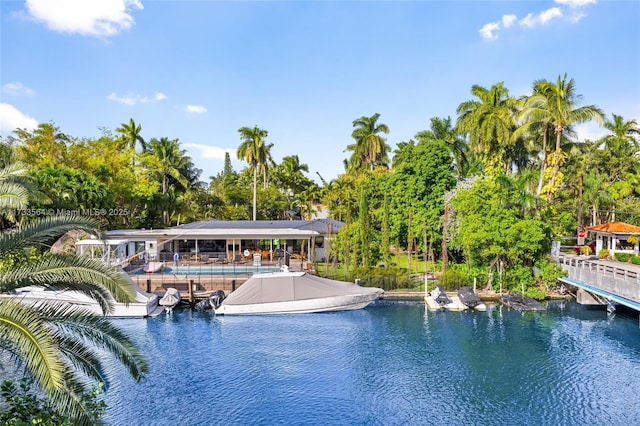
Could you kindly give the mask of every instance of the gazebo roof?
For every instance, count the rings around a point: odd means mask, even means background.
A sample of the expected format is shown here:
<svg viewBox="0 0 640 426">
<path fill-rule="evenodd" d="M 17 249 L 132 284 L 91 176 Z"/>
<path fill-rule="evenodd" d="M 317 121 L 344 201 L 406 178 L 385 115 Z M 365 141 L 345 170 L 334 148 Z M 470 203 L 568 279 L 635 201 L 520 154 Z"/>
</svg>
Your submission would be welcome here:
<svg viewBox="0 0 640 426">
<path fill-rule="evenodd" d="M 637 226 L 622 222 L 609 222 L 611 223 L 606 223 L 588 227 L 586 227 L 586 231 L 594 232 L 616 234 L 640 234 L 640 226 Z"/>
</svg>

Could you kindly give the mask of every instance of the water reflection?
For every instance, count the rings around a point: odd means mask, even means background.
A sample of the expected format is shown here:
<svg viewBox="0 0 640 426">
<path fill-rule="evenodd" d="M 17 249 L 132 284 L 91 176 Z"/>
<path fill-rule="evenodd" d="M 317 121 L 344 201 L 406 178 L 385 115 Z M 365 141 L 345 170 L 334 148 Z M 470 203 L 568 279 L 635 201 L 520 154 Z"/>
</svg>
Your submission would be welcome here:
<svg viewBox="0 0 640 426">
<path fill-rule="evenodd" d="M 429 312 L 422 303 L 382 301 L 360 311 L 287 316 L 216 317 L 209 313 L 187 312 L 146 320 L 127 320 L 120 324 L 136 335 L 151 360 L 152 371 L 141 385 L 133 385 L 123 376 L 108 394 L 109 423 L 130 424 L 133 418 L 140 424 L 367 424 L 477 424 L 481 421 L 493 424 L 640 424 L 640 410 L 630 404 L 640 383 L 640 332 L 636 320 L 618 317 L 611 319 L 601 312 L 588 311 L 572 302 L 549 305 L 547 313 L 521 313 L 492 305 L 486 312 Z"/>
</svg>

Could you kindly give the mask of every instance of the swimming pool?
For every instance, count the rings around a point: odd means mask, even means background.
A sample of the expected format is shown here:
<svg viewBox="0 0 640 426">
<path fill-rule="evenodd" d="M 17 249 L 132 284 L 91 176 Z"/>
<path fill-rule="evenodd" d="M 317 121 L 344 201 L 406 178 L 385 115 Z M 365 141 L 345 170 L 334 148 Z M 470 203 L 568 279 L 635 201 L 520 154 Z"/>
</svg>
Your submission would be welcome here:
<svg viewBox="0 0 640 426">
<path fill-rule="evenodd" d="M 166 266 L 155 274 L 169 274 L 220 275 L 247 274 L 273 272 L 280 270 L 279 266 L 264 266 L 242 265 L 226 265 L 222 266 L 210 265 L 180 265 L 176 266 Z"/>
</svg>

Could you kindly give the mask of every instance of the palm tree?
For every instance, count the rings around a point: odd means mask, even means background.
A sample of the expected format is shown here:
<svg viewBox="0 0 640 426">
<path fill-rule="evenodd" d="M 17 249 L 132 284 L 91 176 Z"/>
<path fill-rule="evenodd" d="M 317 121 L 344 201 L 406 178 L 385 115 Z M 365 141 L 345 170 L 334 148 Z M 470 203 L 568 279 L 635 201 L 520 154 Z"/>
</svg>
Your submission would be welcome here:
<svg viewBox="0 0 640 426">
<path fill-rule="evenodd" d="M 11 299 L 1 298 L 0 303 L 0 347 L 13 355 L 9 360 L 17 366 L 23 365 L 47 396 L 56 410 L 78 425 L 93 424 L 98 421 L 82 398 L 91 380 L 108 384 L 108 378 L 105 374 L 104 355 L 110 354 L 127 368 L 134 379 L 139 380 L 148 368 L 145 360 L 130 337 L 105 318 L 77 307 L 50 302 L 33 305 L 27 305 Z M 96 234 L 98 223 L 89 218 L 66 216 L 49 216 L 38 219 L 11 231 L 0 233 L 0 293 L 9 293 L 17 288 L 32 285 L 79 291 L 92 297 L 100 304 L 105 314 L 113 309 L 112 295 L 118 301 L 127 303 L 135 300 L 134 284 L 122 273 L 98 261 L 73 255 L 56 255 L 47 250 L 59 237 L 72 230 L 81 230 Z M 28 194 L 15 186 L 2 186 L 2 191 L 10 192 L 10 196 L 0 197 L 6 205 L 12 205 L 8 200 L 16 200 L 14 207 L 27 202 Z"/>
<path fill-rule="evenodd" d="M 130 118 L 130 123 L 121 123 L 120 127 L 116 128 L 116 132 L 121 134 L 122 139 L 125 144 L 125 148 L 134 149 L 137 143 L 140 143 L 141 148 L 143 151 L 147 148 L 146 144 L 144 140 L 140 135 L 142 129 L 140 125 L 135 123 L 134 119 Z"/>
<path fill-rule="evenodd" d="M 238 130 L 242 142 L 238 148 L 237 153 L 238 159 L 243 159 L 248 163 L 251 168 L 253 177 L 253 220 L 257 220 L 257 174 L 260 168 L 266 161 L 267 153 L 270 148 L 266 148 L 265 140 L 268 135 L 267 130 L 259 129 L 256 124 L 253 128 L 247 127 L 242 127 Z"/>
<path fill-rule="evenodd" d="M 268 171 L 270 166 L 274 166 L 275 164 L 271 155 L 271 148 L 275 145 L 273 143 L 269 144 L 265 144 L 261 154 L 258 173 L 262 173 L 263 177 L 263 189 L 268 189 Z"/>
<path fill-rule="evenodd" d="M 478 85 L 472 85 L 471 93 L 479 99 L 466 101 L 459 105 L 457 111 L 459 115 L 457 126 L 458 131 L 469 134 L 469 146 L 472 151 L 479 154 L 487 175 L 492 176 L 503 174 L 509 174 L 511 169 L 511 161 L 509 157 L 514 141 L 512 136 L 515 128 L 515 115 L 519 106 L 518 100 L 509 96 L 509 93 L 501 81 L 487 89 Z"/>
<path fill-rule="evenodd" d="M 440 140 L 447 144 L 455 161 L 456 169 L 459 176 L 464 177 L 467 175 L 468 167 L 467 151 L 468 147 L 465 141 L 454 127 L 450 117 L 444 119 L 432 116 L 431 121 L 430 130 L 418 132 L 415 139 Z"/>
<path fill-rule="evenodd" d="M 603 122 L 604 116 L 601 110 L 593 105 L 577 107 L 577 103 L 581 100 L 581 96 L 575 93 L 575 84 L 572 78 L 568 82 L 566 72 L 563 76 L 559 76 L 555 84 L 545 80 L 539 80 L 534 83 L 535 92 L 526 103 L 527 107 L 532 109 L 532 113 L 538 120 L 548 124 L 552 128 L 555 135 L 555 151 L 550 155 L 546 157 L 546 167 L 552 166 L 552 171 L 547 183 L 545 192 L 549 201 L 556 190 L 558 173 L 567 156 L 562 149 L 563 138 L 573 125 L 582 123 L 594 119 L 599 123 Z"/>
<path fill-rule="evenodd" d="M 16 220 L 15 209 L 23 209 L 27 207 L 30 195 L 35 193 L 36 189 L 26 177 L 27 169 L 25 165 L 16 162 L 8 165 L 4 168 L 0 170 L 0 208 L 6 218 L 12 221 Z"/>
<path fill-rule="evenodd" d="M 173 140 L 164 137 L 159 140 L 154 138 L 149 142 L 145 160 L 150 163 L 152 170 L 159 174 L 161 180 L 162 196 L 166 195 L 171 184 L 176 184 L 186 190 L 189 186 L 191 180 L 186 175 L 192 164 L 190 158 L 186 155 L 186 151 L 180 149 L 179 141 L 177 139 Z M 163 223 L 166 225 L 170 223 L 170 217 L 166 208 L 163 211 Z"/>
<path fill-rule="evenodd" d="M 346 151 L 354 151 L 348 163 L 350 172 L 355 172 L 365 167 L 369 167 L 372 171 L 376 165 L 388 166 L 389 161 L 388 157 L 388 153 L 391 149 L 386 143 L 386 139 L 380 135 L 380 133 L 389 134 L 389 129 L 387 125 L 383 123 L 378 124 L 377 122 L 380 116 L 379 112 L 370 117 L 363 116 L 353 121 L 353 125 L 354 129 L 351 137 L 355 139 L 355 144 L 348 145 Z"/>
<path fill-rule="evenodd" d="M 613 121 L 606 120 L 604 124 L 605 128 L 611 133 L 600 140 L 604 144 L 607 163 L 607 169 L 611 180 L 621 180 L 626 172 L 634 173 L 638 170 L 640 161 L 640 142 L 638 138 L 640 131 L 636 120 L 630 120 L 626 121 L 620 116 L 613 114 Z"/>
<path fill-rule="evenodd" d="M 309 172 L 309 168 L 307 164 L 301 163 L 297 155 L 293 155 L 284 157 L 281 163 L 276 170 L 276 176 L 280 188 L 285 190 L 290 195 L 295 195 L 311 183 L 309 179 L 304 176 L 303 172 Z"/>
</svg>

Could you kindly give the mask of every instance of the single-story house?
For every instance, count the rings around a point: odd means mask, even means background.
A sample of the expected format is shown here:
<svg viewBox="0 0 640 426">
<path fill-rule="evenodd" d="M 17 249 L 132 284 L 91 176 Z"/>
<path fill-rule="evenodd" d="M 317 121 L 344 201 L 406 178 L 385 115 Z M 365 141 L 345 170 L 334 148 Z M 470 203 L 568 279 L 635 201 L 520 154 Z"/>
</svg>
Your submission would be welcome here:
<svg viewBox="0 0 640 426">
<path fill-rule="evenodd" d="M 333 234 L 334 236 L 345 223 L 331 219 L 298 220 L 288 221 L 224 221 L 212 219 L 162 229 L 114 230 L 106 232 L 108 240 L 126 240 L 126 256 L 132 256 L 144 253 L 148 260 L 173 261 L 176 255 L 181 260 L 186 259 L 231 261 L 241 258 L 245 260 L 254 259 L 253 255 L 259 255 L 261 259 L 272 261 L 284 259 L 293 254 L 310 259 L 313 254 L 316 260 L 321 260 L 328 256 L 327 250 Z"/>
<path fill-rule="evenodd" d="M 596 237 L 595 255 L 599 253 L 601 249 L 608 249 L 612 257 L 617 252 L 633 253 L 638 256 L 639 252 L 640 227 L 622 222 L 612 222 L 591 226 L 585 228 L 587 233 Z M 636 236 L 635 240 L 631 236 Z"/>
</svg>

